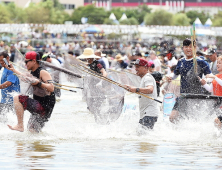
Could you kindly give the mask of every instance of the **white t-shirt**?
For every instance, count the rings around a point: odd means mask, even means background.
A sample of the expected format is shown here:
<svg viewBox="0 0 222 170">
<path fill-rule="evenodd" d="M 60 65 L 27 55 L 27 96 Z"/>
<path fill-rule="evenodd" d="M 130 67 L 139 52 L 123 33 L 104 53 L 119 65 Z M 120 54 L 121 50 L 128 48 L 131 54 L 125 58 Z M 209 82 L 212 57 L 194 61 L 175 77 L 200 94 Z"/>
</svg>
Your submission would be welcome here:
<svg viewBox="0 0 222 170">
<path fill-rule="evenodd" d="M 140 117 L 141 120 L 144 116 L 147 116 L 158 117 L 159 110 L 158 107 L 157 102 L 151 99 L 147 98 L 143 96 L 140 96 L 139 99 Z M 148 73 L 142 77 L 140 85 L 140 88 L 144 88 L 150 85 L 154 86 L 153 93 L 151 94 L 144 94 L 155 99 L 157 99 L 157 92 L 155 79 L 153 77 L 150 73 Z"/>
<path fill-rule="evenodd" d="M 59 75 L 60 72 L 58 70 L 52 69 L 49 70 L 47 69 L 50 73 L 54 81 L 59 82 L 59 78 L 60 79 L 59 77 L 60 73 Z M 61 67 L 61 66 L 60 62 L 56 59 L 54 58 L 50 58 L 52 59 L 51 64 L 57 67 Z"/>
<path fill-rule="evenodd" d="M 51 64 L 58 67 L 62 67 L 61 66 L 60 62 L 56 59 L 54 58 L 50 58 L 52 59 Z"/>
<path fill-rule="evenodd" d="M 109 69 L 109 63 L 107 58 L 103 57 L 102 58 L 102 59 L 104 62 L 106 66 L 106 69 Z"/>
<path fill-rule="evenodd" d="M 213 75 L 214 74 L 215 75 L 219 73 L 217 70 L 217 59 L 215 62 L 211 62 L 210 64 L 210 68 Z"/>
<path fill-rule="evenodd" d="M 155 66 L 155 70 L 159 65 L 160 69 L 160 70 L 156 70 L 156 71 L 161 72 L 161 64 L 160 60 L 157 58 L 151 61 L 155 62 L 154 63 Z"/>
<path fill-rule="evenodd" d="M 171 68 L 173 65 L 177 65 L 178 62 L 175 58 L 174 56 L 172 59 L 168 61 L 168 64 Z M 171 74 L 171 71 L 169 67 L 168 68 L 167 73 L 168 75 Z"/>
<path fill-rule="evenodd" d="M 79 50 L 80 46 L 78 42 L 77 44 L 75 44 L 74 50 Z"/>
<path fill-rule="evenodd" d="M 69 45 L 67 44 L 63 44 L 61 48 L 61 50 L 66 51 L 68 52 L 69 48 Z"/>
</svg>

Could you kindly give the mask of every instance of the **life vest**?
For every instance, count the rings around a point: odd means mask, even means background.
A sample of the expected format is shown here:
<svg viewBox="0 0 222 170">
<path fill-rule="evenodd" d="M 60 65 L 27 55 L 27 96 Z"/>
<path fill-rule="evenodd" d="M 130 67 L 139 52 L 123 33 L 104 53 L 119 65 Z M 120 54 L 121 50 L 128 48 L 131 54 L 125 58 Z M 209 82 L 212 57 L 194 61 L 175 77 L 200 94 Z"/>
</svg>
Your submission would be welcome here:
<svg viewBox="0 0 222 170">
<path fill-rule="evenodd" d="M 217 96 L 222 96 L 222 86 L 215 80 L 212 81 L 213 89 L 213 94 Z M 218 74 L 214 76 L 218 77 L 220 79 L 222 79 L 222 74 Z"/>
</svg>

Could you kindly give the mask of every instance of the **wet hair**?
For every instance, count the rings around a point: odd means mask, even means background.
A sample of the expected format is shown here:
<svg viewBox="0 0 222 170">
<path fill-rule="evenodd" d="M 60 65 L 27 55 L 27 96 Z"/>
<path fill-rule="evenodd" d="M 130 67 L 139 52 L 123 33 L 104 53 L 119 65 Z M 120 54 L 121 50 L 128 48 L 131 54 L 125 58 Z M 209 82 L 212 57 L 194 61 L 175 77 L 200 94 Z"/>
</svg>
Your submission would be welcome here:
<svg viewBox="0 0 222 170">
<path fill-rule="evenodd" d="M 43 52 L 41 51 L 36 52 L 40 55 L 40 58 L 42 58 L 43 54 Z"/>
<path fill-rule="evenodd" d="M 3 56 L 3 58 L 7 58 L 9 56 L 7 52 L 3 51 L 5 52 L 1 52 L 0 55 L 1 56 Z"/>
<path fill-rule="evenodd" d="M 41 58 L 39 53 L 37 52 L 36 51 L 37 56 L 36 54 L 36 63 L 37 61 L 38 65 Z"/>
<path fill-rule="evenodd" d="M 187 40 L 186 38 L 183 42 L 183 46 L 189 46 L 191 44 L 191 40 L 187 38 Z"/>
<path fill-rule="evenodd" d="M 142 57 L 142 54 L 141 53 L 137 53 L 136 56 Z"/>
<path fill-rule="evenodd" d="M 155 68 L 155 65 L 153 64 L 152 63 L 150 67 L 152 68 Z"/>
</svg>

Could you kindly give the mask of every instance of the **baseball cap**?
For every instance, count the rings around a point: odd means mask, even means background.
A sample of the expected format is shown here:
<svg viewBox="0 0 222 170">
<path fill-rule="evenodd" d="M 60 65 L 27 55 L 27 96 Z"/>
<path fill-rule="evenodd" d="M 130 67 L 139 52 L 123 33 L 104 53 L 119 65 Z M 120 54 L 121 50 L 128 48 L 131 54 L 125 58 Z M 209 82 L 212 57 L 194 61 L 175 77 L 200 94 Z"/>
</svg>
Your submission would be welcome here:
<svg viewBox="0 0 222 170">
<path fill-rule="evenodd" d="M 216 51 L 216 50 L 211 48 L 206 51 L 207 54 L 205 55 L 211 55 L 217 52 Z"/>
<path fill-rule="evenodd" d="M 27 59 L 34 60 L 38 60 L 38 53 L 37 53 L 34 51 L 29 51 L 31 52 L 27 52 L 25 55 L 26 60 Z"/>
<path fill-rule="evenodd" d="M 135 63 L 132 64 L 142 66 L 148 67 L 148 61 L 142 58 L 138 58 L 135 62 Z"/>
<path fill-rule="evenodd" d="M 42 60 L 45 61 L 46 61 L 49 56 L 49 54 L 45 54 L 42 56 Z"/>
<path fill-rule="evenodd" d="M 148 67 L 153 67 L 154 68 L 155 67 L 154 62 L 150 60 L 149 62 L 148 60 Z"/>
<path fill-rule="evenodd" d="M 45 54 L 42 56 L 42 60 L 45 61 L 48 59 L 46 58 L 56 58 L 56 56 L 55 55 L 51 53 L 50 54 L 46 53 L 48 54 Z"/>
<path fill-rule="evenodd" d="M 207 53 L 199 50 L 195 53 L 198 55 L 205 56 Z"/>
</svg>

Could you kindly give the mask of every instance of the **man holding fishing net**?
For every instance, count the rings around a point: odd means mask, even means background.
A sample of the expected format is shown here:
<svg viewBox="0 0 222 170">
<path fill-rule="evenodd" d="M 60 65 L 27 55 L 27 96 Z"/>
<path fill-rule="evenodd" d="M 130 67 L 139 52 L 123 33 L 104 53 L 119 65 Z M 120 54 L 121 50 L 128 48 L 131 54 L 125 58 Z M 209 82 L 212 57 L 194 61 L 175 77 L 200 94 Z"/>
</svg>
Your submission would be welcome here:
<svg viewBox="0 0 222 170">
<path fill-rule="evenodd" d="M 211 74 L 211 71 L 208 63 L 200 58 L 196 57 L 194 57 L 194 48 L 195 48 L 190 39 L 185 39 L 183 42 L 183 51 L 186 57 L 179 60 L 177 64 L 176 68 L 174 71 L 174 75 L 171 77 L 167 77 L 169 82 L 170 81 L 176 79 L 180 74 L 181 78 L 181 84 L 180 93 L 185 94 L 203 94 L 204 92 L 203 88 L 201 86 L 200 77 L 201 79 L 204 73 L 204 75 Z M 170 121 L 174 123 L 177 122 L 182 115 L 178 113 L 186 113 L 189 106 L 187 103 L 187 99 L 183 97 L 178 97 L 175 104 L 170 116 Z M 196 59 L 196 63 L 195 65 L 195 61 Z M 194 100 L 191 101 L 195 102 Z M 195 105 L 195 103 L 192 104 Z"/>
<path fill-rule="evenodd" d="M 85 48 L 83 54 L 77 57 L 77 59 L 79 59 L 86 60 L 88 65 L 90 68 L 92 70 L 97 73 L 101 74 L 105 77 L 107 77 L 107 73 L 105 69 L 102 65 L 97 59 L 99 59 L 102 57 L 98 57 L 100 56 L 94 54 L 94 50 L 91 48 Z"/>
<path fill-rule="evenodd" d="M 144 94 L 152 98 L 156 99 L 157 97 L 156 81 L 150 73 L 148 73 L 148 69 L 149 65 L 148 61 L 142 58 L 140 58 L 136 60 L 135 65 L 136 74 L 142 78 L 141 80 L 140 87 L 135 87 L 127 85 L 126 84 L 126 88 L 128 88 L 128 91 L 135 93 L 135 92 L 139 92 Z M 154 125 L 157 120 L 159 111 L 156 101 L 150 99 L 143 96 L 139 96 L 140 117 L 139 123 L 148 128 L 149 129 L 153 129 Z"/>
<path fill-rule="evenodd" d="M 21 77 L 22 80 L 30 83 L 33 87 L 33 99 L 28 97 L 29 96 L 19 95 L 14 97 L 14 104 L 18 122 L 17 125 L 13 126 L 9 125 L 7 126 L 12 130 L 16 130 L 22 132 L 24 131 L 23 116 L 24 118 L 24 111 L 27 110 L 31 113 L 31 116 L 28 123 L 28 127 L 29 131 L 34 132 L 40 132 L 43 127 L 50 117 L 54 107 L 55 103 L 54 85 L 53 85 L 51 76 L 48 72 L 40 67 L 39 62 L 40 58 L 39 54 L 33 51 L 32 51 L 25 53 L 25 63 L 27 67 L 27 69 L 31 71 L 31 75 L 25 75 L 21 73 L 17 70 L 11 64 L 9 69 L 13 71 L 16 74 Z"/>
<path fill-rule="evenodd" d="M 17 76 L 13 75 L 13 73 L 11 70 L 7 69 L 8 67 L 9 60 L 9 56 L 6 52 L 2 52 L 1 54 L 0 52 L 0 63 L 2 67 L 4 67 L 3 73 L 2 74 L 0 87 L 1 91 L 1 98 L 0 113 L 5 111 L 3 110 L 6 109 L 13 109 L 13 97 L 11 94 L 14 92 L 20 92 L 20 84 L 19 80 Z"/>
</svg>

